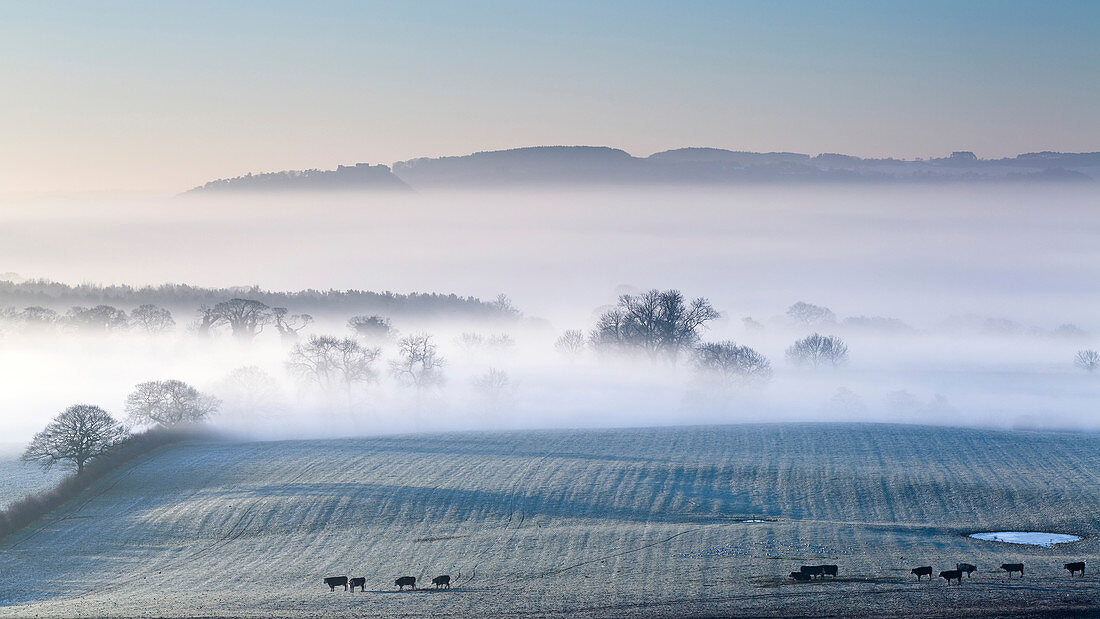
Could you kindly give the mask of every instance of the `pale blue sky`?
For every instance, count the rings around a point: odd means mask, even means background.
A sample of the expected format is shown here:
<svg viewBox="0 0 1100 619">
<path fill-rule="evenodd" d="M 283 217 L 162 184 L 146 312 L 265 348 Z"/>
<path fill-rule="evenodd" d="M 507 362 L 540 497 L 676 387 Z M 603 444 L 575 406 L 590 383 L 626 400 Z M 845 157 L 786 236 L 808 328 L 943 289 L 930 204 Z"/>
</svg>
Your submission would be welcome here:
<svg viewBox="0 0 1100 619">
<path fill-rule="evenodd" d="M 1100 151 L 1100 2 L 345 2 L 8 2 L 0 10 L 0 193 L 105 190 L 179 191 L 212 178 L 249 172 L 394 160 L 536 144 L 594 144 L 618 146 L 638 155 L 692 144 L 746 150 L 782 150 L 918 157 L 969 149 L 986 158 L 1035 150 Z"/>
</svg>

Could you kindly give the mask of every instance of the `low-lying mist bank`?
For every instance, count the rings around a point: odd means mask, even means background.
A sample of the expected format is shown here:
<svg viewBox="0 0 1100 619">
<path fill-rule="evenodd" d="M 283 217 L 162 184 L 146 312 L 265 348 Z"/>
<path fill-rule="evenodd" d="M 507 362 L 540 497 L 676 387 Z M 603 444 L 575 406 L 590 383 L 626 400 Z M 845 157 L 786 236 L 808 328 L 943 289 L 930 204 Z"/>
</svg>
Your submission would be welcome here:
<svg viewBox="0 0 1100 619">
<path fill-rule="evenodd" d="M 121 420 L 127 395 L 140 382 L 178 378 L 223 401 L 213 425 L 255 436 L 332 436 L 474 428 L 586 427 L 805 420 L 887 421 L 996 427 L 1097 429 L 1098 376 L 1074 365 L 1076 353 L 1097 347 L 1100 265 L 1098 194 L 1091 187 L 970 185 L 926 187 L 831 187 L 587 191 L 570 193 L 434 192 L 401 196 L 327 194 L 227 199 L 104 197 L 25 201 L 6 205 L 0 235 L 0 271 L 75 283 L 154 285 L 169 282 L 217 287 L 223 291 L 325 289 L 455 293 L 463 305 L 507 293 L 523 315 L 513 320 L 477 319 L 445 311 L 415 316 L 379 309 L 398 334 L 371 342 L 345 324 L 355 311 L 330 311 L 282 338 L 272 325 L 246 343 L 222 327 L 198 338 L 201 307 L 173 306 L 175 328 L 143 336 L 133 329 L 95 335 L 76 327 L 65 304 L 51 308 L 71 321 L 47 333 L 6 326 L 0 329 L 0 369 L 10 387 L 0 392 L 0 425 L 10 441 L 26 440 L 60 410 L 77 402 L 101 405 Z M 651 288 L 682 290 L 686 298 L 706 297 L 719 315 L 698 329 L 698 343 L 730 341 L 759 353 L 770 365 L 770 380 L 718 384 L 702 376 L 688 351 L 675 362 L 639 356 L 624 358 L 588 346 L 592 331 L 619 297 Z M 313 335 L 353 339 L 370 358 L 365 373 L 350 387 L 334 388 L 331 377 L 309 379 L 291 365 L 294 346 L 308 343 Z M 814 332 L 842 338 L 849 351 L 847 363 L 810 370 L 788 359 L 787 348 Z M 399 372 L 401 337 L 426 334 L 442 360 L 437 379 L 422 385 Z M 568 330 L 580 330 L 583 348 L 575 354 L 561 351 L 555 342 Z M 798 320 L 789 312 L 801 300 L 830 312 Z M 315 308 L 296 305 L 295 295 L 274 295 L 292 318 Z M 118 299 L 118 309 L 132 315 L 140 298 Z M 17 317 L 24 307 L 0 300 Z"/>
<path fill-rule="evenodd" d="M 0 371 L 11 381 L 0 397 L 7 439 L 25 440 L 62 409 L 76 402 L 100 405 L 122 420 L 126 397 L 139 382 L 179 378 L 222 400 L 219 412 L 210 420 L 216 429 L 263 438 L 346 436 L 461 429 L 586 427 L 789 421 L 877 421 L 1005 428 L 1099 429 L 1095 406 L 1100 396 L 1100 377 L 1072 364 L 1081 341 L 1022 334 L 859 333 L 837 327 L 850 351 L 846 365 L 802 368 L 786 357 L 786 348 L 810 330 L 772 326 L 746 331 L 741 325 L 718 325 L 701 333 L 704 341 L 733 339 L 760 352 L 771 363 L 771 380 L 715 382 L 685 354 L 677 363 L 637 355 L 625 357 L 586 348 L 573 355 L 555 349 L 556 329 L 513 326 L 485 332 L 456 331 L 442 323 L 424 333 L 442 361 L 436 379 L 418 388 L 397 372 L 402 358 L 398 339 L 381 342 L 365 378 L 348 386 L 338 381 L 326 386 L 293 371 L 294 345 L 272 335 L 244 344 L 227 335 L 198 339 L 191 334 L 89 336 L 69 333 L 39 339 L 22 336 L 7 338 L 0 352 Z M 316 332 L 350 336 L 333 325 L 318 325 Z M 310 336 L 303 334 L 297 344 L 305 346 Z"/>
</svg>

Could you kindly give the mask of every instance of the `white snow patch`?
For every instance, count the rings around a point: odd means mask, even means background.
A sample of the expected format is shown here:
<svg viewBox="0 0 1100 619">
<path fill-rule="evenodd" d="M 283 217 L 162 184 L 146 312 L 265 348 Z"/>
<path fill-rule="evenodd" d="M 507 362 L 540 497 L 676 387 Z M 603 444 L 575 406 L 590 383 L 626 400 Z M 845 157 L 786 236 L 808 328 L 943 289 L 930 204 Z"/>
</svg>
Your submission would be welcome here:
<svg viewBox="0 0 1100 619">
<path fill-rule="evenodd" d="M 1069 534 L 1036 532 L 1001 531 L 997 532 L 973 533 L 968 537 L 988 541 L 994 541 L 1017 544 L 1033 545 L 1050 548 L 1057 544 L 1079 541 L 1081 537 Z"/>
</svg>

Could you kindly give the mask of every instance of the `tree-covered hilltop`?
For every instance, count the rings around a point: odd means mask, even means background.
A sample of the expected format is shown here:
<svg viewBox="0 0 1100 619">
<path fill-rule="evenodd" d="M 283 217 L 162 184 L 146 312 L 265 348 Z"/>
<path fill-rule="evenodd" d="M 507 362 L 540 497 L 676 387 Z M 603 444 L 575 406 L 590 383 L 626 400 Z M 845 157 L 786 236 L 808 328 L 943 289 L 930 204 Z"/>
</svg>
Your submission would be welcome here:
<svg viewBox="0 0 1100 619">
<path fill-rule="evenodd" d="M 291 190 L 372 190 L 409 191 L 409 186 L 391 172 L 388 166 L 359 163 L 352 166 L 340 166 L 335 170 L 324 170 L 314 169 L 298 171 L 293 170 L 269 173 L 249 174 L 232 178 L 213 180 L 190 190 L 186 193 L 259 192 L 277 192 Z"/>
<path fill-rule="evenodd" d="M 518 312 L 506 300 L 484 301 L 475 297 L 452 294 L 379 292 L 353 289 L 333 290 L 269 291 L 256 286 L 242 287 L 207 288 L 183 284 L 163 284 L 156 286 L 144 286 L 84 284 L 73 285 L 42 279 L 20 281 L 0 279 L 0 307 L 41 307 L 66 310 L 73 306 L 92 306 L 105 305 L 129 308 L 149 304 L 166 307 L 190 317 L 201 306 L 213 306 L 232 298 L 245 298 L 261 302 L 271 307 L 288 307 L 294 311 L 323 316 L 327 315 L 382 314 L 389 316 L 428 317 L 444 315 L 469 318 L 501 318 L 513 316 Z"/>
</svg>

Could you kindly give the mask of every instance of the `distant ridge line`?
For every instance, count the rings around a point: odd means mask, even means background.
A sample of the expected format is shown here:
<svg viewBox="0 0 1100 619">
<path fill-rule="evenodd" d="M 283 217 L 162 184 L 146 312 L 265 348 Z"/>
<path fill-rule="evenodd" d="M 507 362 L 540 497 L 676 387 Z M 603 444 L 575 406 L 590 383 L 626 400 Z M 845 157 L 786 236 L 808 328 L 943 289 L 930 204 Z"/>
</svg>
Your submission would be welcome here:
<svg viewBox="0 0 1100 619">
<path fill-rule="evenodd" d="M 479 152 L 466 155 L 408 159 L 388 166 L 363 163 L 326 170 L 317 169 L 251 174 L 208 182 L 185 193 L 321 191 L 408 191 L 433 188 L 550 186 L 555 187 L 606 185 L 694 185 L 840 183 L 1045 182 L 1091 181 L 1100 178 L 1100 152 L 1064 153 L 1051 151 L 1033 152 L 997 159 L 981 159 L 969 151 L 957 151 L 946 157 L 925 159 L 863 158 L 838 153 L 750 152 L 707 147 L 687 147 L 658 152 L 646 157 L 635 157 L 624 150 L 605 146 L 535 146 Z"/>
</svg>

